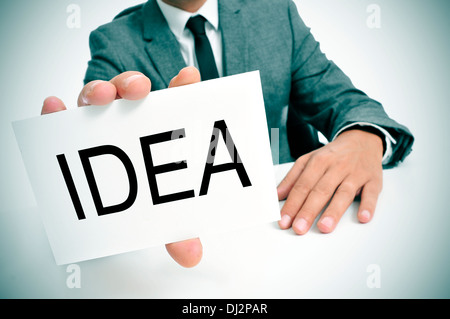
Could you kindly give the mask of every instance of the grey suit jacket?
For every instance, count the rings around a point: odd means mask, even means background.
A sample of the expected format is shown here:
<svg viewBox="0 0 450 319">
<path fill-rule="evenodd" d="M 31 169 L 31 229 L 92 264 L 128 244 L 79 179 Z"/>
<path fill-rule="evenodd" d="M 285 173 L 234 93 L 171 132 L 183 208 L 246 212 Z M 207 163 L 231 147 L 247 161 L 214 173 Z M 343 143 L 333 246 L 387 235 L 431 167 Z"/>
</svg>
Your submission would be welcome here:
<svg viewBox="0 0 450 319">
<path fill-rule="evenodd" d="M 309 123 L 322 133 L 330 140 L 342 127 L 355 122 L 370 122 L 387 129 L 397 141 L 393 146 L 393 158 L 386 167 L 395 166 L 410 153 L 413 142 L 413 137 L 409 130 L 388 117 L 381 104 L 371 99 L 365 94 L 354 87 L 348 77 L 331 61 L 321 52 L 318 44 L 299 16 L 296 6 L 291 0 L 219 0 L 219 23 L 222 33 L 223 42 L 224 76 L 256 70 L 260 71 L 269 131 L 273 128 L 279 129 L 279 159 L 280 163 L 294 160 L 299 154 L 293 154 L 295 141 L 303 137 L 295 135 L 295 123 L 301 118 Z M 120 14 L 111 22 L 100 27 L 91 33 L 90 40 L 91 56 L 85 78 L 85 83 L 97 79 L 108 80 L 125 71 L 133 70 L 142 72 L 152 80 L 152 90 L 165 89 L 171 80 L 185 65 L 177 41 L 171 32 L 155 0 L 149 0 L 145 3 L 128 9 Z M 289 131 L 289 143 L 287 129 L 290 124 L 294 128 Z"/>
</svg>

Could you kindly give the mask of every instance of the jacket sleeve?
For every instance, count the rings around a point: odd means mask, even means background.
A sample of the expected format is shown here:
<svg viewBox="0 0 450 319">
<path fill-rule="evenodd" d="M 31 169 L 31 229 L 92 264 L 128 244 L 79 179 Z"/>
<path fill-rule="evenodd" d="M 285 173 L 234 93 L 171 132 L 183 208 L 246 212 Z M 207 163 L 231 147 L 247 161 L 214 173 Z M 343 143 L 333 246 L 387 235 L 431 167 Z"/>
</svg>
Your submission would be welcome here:
<svg viewBox="0 0 450 319">
<path fill-rule="evenodd" d="M 292 76 L 292 89 L 290 99 L 290 104 L 294 112 L 321 132 L 330 141 L 341 128 L 356 122 L 368 122 L 379 126 L 387 130 L 395 140 L 391 159 L 385 166 L 386 168 L 395 166 L 404 159 L 411 151 L 414 139 L 410 131 L 404 126 L 389 118 L 380 103 L 370 98 L 363 92 L 354 87 L 349 78 L 331 61 L 321 51 L 318 43 L 300 17 L 295 5 L 291 0 L 289 10 L 293 43 L 292 64 L 291 72 Z"/>
<path fill-rule="evenodd" d="M 108 81 L 115 76 L 121 73 L 123 69 L 122 64 L 118 56 L 115 52 L 114 47 L 108 38 L 104 33 L 101 28 L 100 28 L 91 32 L 89 39 L 89 44 L 91 55 L 91 59 L 88 63 L 88 67 L 85 75 L 84 84 L 94 80 L 103 80 Z"/>
</svg>

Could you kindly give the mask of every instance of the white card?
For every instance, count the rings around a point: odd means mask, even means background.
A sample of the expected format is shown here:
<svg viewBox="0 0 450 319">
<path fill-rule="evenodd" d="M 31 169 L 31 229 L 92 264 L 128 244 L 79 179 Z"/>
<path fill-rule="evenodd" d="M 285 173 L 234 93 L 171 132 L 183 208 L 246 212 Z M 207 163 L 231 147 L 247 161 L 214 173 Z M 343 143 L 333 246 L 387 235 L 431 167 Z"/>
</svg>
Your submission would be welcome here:
<svg viewBox="0 0 450 319">
<path fill-rule="evenodd" d="M 149 93 L 146 98 L 138 101 L 117 100 L 107 106 L 89 106 L 45 115 L 13 123 L 14 130 L 55 258 L 57 264 L 66 264 L 141 249 L 152 246 L 235 229 L 278 220 L 280 215 L 259 71 Z"/>
</svg>

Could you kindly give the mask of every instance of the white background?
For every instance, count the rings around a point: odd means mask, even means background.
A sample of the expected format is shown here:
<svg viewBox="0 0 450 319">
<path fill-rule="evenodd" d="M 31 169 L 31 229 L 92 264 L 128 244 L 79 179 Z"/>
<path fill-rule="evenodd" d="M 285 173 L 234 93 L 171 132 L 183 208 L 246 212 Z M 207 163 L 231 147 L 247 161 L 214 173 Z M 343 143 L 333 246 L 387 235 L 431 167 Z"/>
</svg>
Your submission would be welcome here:
<svg viewBox="0 0 450 319">
<path fill-rule="evenodd" d="M 53 297 L 153 297 L 157 298 L 224 297 L 276 298 L 321 297 L 448 298 L 450 294 L 449 257 L 449 234 L 450 216 L 447 202 L 450 176 L 447 161 L 450 154 L 447 127 L 450 112 L 448 97 L 450 63 L 448 1 L 402 0 L 397 1 L 337 0 L 310 0 L 296 1 L 301 15 L 321 44 L 323 51 L 351 77 L 356 86 L 383 103 L 389 115 L 409 127 L 416 137 L 414 151 L 398 169 L 385 172 L 385 185 L 376 217 L 370 225 L 358 225 L 350 208 L 333 235 L 323 235 L 313 231 L 301 238 L 288 231 L 279 231 L 275 225 L 204 239 L 204 259 L 195 269 L 183 269 L 173 262 L 161 247 L 80 264 L 82 288 L 70 289 L 66 286 L 67 268 L 56 266 L 35 206 L 35 202 L 9 122 L 38 115 L 45 97 L 55 95 L 63 99 L 69 107 L 75 107 L 89 55 L 88 38 L 90 31 L 113 18 L 119 11 L 142 1 L 20 1 L 2 2 L 0 11 L 1 71 L 0 145 L 1 149 L 0 186 L 0 296 L 4 298 Z M 370 289 L 366 286 L 367 267 L 372 264 L 380 265 L 382 288 Z M 365 11 L 370 3 L 376 3 L 381 9 L 381 29 L 370 29 L 366 23 L 369 14 Z M 81 28 L 67 28 L 67 8 L 73 2 L 81 7 Z"/>
</svg>

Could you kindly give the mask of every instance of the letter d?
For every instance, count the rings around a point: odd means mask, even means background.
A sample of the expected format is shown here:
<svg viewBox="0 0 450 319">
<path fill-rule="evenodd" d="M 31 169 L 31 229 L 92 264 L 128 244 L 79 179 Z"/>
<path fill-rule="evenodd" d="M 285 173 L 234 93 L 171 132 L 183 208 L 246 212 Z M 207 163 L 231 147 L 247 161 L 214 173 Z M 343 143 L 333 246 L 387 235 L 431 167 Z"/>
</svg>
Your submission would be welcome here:
<svg viewBox="0 0 450 319">
<path fill-rule="evenodd" d="M 99 216 L 123 211 L 132 206 L 137 196 L 137 179 L 135 171 L 131 161 L 124 151 L 115 146 L 109 145 L 105 145 L 78 151 L 79 153 L 80 159 L 84 170 L 97 212 Z M 127 199 L 122 203 L 106 207 L 103 205 L 95 178 L 93 172 L 91 164 L 89 159 L 92 157 L 102 155 L 107 155 L 107 154 L 116 156 L 121 161 L 125 168 L 128 176 L 129 184 L 129 193 Z"/>
</svg>

